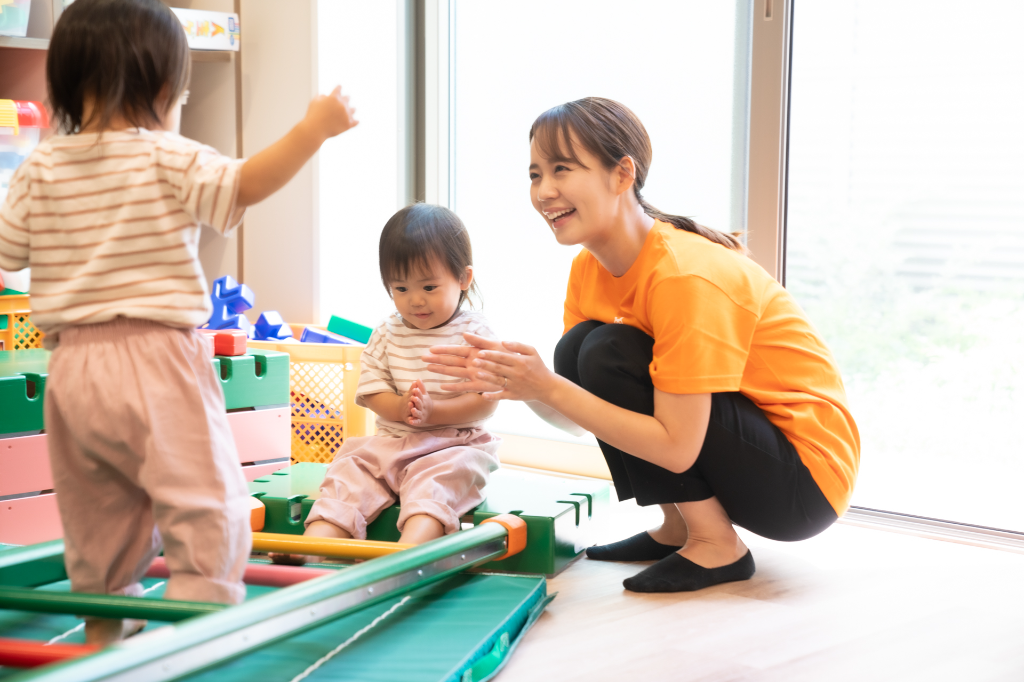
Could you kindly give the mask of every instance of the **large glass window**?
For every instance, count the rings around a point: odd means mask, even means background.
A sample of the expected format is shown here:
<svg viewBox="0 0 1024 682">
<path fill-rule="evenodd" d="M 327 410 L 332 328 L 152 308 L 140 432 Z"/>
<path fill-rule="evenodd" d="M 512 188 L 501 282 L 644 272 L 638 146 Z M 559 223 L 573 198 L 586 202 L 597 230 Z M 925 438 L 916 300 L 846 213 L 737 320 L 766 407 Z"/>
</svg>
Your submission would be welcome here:
<svg viewBox="0 0 1024 682">
<path fill-rule="evenodd" d="M 748 14 L 749 2 L 643 1 L 624 4 L 606 0 L 524 0 L 510 4 L 459 0 L 455 7 L 455 208 L 467 225 L 473 238 L 477 276 L 485 297 L 484 311 L 500 336 L 535 345 L 549 362 L 562 330 L 562 306 L 571 260 L 578 250 L 559 246 L 530 204 L 528 131 L 535 117 L 552 106 L 586 96 L 602 96 L 620 101 L 637 113 L 653 140 L 654 158 L 644 196 L 659 209 L 691 216 L 703 224 L 725 230 L 744 228 Z M 521 403 L 505 402 L 489 426 L 497 431 L 555 438 L 569 438 L 537 419 Z"/>
<path fill-rule="evenodd" d="M 1024 422 L 1024 119 L 1024 44 L 1018 32 L 1024 21 L 1024 5 L 1012 0 L 990 0 L 966 5 L 948 0 L 856 0 L 847 3 L 797 2 L 794 15 L 786 282 L 831 346 L 842 369 L 852 407 L 862 434 L 862 472 L 854 498 L 856 505 L 1005 528 L 1024 529 L 1020 484 L 1024 477 L 1024 450 L 1019 429 Z"/>
</svg>

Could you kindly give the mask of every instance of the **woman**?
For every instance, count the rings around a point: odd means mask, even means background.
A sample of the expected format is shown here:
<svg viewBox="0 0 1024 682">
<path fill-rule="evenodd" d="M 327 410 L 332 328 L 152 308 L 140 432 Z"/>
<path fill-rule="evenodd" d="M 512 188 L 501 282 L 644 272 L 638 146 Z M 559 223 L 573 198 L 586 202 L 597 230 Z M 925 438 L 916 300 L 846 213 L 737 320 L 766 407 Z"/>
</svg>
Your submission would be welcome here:
<svg viewBox="0 0 1024 682">
<path fill-rule="evenodd" d="M 573 262 L 565 304 L 565 332 L 555 351 L 555 372 L 548 370 L 533 347 L 467 336 L 473 347 L 432 347 L 429 369 L 470 381 L 457 389 L 487 391 L 489 399 L 522 399 L 591 431 L 599 440 L 620 499 L 636 498 L 638 505 L 660 504 L 665 519 L 659 527 L 613 544 L 588 548 L 591 560 L 659 561 L 624 582 L 626 589 L 643 592 L 690 591 L 723 582 L 748 579 L 754 574 L 754 561 L 732 524 L 778 541 L 809 539 L 832 524 L 847 509 L 859 462 L 859 438 L 833 357 L 790 294 L 746 255 L 737 239 L 654 209 L 640 196 L 653 154 L 645 128 L 629 108 L 608 99 L 588 98 L 555 107 L 540 116 L 531 129 L 531 199 L 560 244 L 585 247 Z"/>
</svg>

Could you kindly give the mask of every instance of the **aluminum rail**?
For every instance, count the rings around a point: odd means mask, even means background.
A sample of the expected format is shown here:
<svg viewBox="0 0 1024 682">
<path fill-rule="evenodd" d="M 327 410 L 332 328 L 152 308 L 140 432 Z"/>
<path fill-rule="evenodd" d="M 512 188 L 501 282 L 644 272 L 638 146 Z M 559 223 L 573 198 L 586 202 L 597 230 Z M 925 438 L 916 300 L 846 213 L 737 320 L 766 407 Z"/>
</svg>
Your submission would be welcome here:
<svg viewBox="0 0 1024 682">
<path fill-rule="evenodd" d="M 9 677 L 8 682 L 95 682 L 108 679 L 113 682 L 161 681 L 172 680 L 217 665 L 237 656 L 389 598 L 411 591 L 500 556 L 506 552 L 507 529 L 498 523 L 484 523 L 470 529 L 339 571 L 336 575 L 322 577 L 292 586 L 216 613 L 141 635 L 91 656 Z"/>
</svg>

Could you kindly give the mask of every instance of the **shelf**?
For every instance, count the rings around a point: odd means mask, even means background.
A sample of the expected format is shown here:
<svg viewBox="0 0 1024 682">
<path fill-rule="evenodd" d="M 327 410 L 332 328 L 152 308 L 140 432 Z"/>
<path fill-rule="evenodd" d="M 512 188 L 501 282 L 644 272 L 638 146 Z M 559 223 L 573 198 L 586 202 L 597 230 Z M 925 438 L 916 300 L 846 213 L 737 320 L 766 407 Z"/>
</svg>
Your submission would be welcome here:
<svg viewBox="0 0 1024 682">
<path fill-rule="evenodd" d="M 49 44 L 49 40 L 40 38 L 27 38 L 0 36 L 0 48 L 10 48 L 40 50 L 47 51 Z"/>
<path fill-rule="evenodd" d="M 190 50 L 191 57 L 193 62 L 230 62 L 232 58 L 231 55 L 236 54 L 231 51 L 192 50 Z"/>
</svg>

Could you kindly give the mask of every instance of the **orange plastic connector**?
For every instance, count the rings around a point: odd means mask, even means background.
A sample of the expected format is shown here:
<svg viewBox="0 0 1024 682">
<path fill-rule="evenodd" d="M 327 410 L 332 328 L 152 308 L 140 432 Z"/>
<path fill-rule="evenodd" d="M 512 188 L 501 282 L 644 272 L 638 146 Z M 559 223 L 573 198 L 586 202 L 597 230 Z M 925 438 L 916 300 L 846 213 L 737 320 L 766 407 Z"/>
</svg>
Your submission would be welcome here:
<svg viewBox="0 0 1024 682">
<path fill-rule="evenodd" d="M 497 523 L 505 527 L 508 532 L 507 541 L 507 552 L 492 561 L 499 561 L 505 559 L 522 551 L 527 547 L 527 525 L 525 521 L 519 517 L 512 514 L 501 514 L 487 519 L 481 523 L 486 523 L 490 522 Z"/>
<path fill-rule="evenodd" d="M 262 501 L 255 497 L 250 497 L 250 517 L 251 529 L 254 533 L 262 531 L 265 525 L 265 506 Z"/>
</svg>

